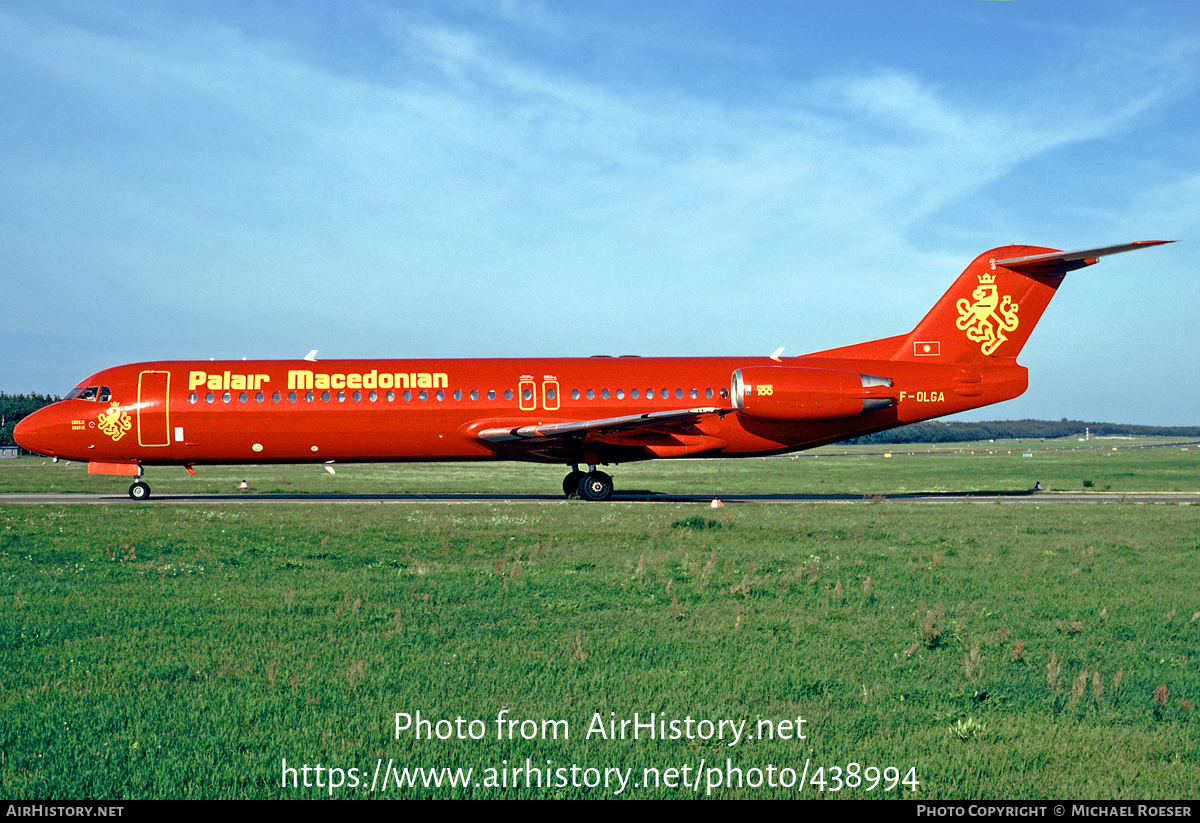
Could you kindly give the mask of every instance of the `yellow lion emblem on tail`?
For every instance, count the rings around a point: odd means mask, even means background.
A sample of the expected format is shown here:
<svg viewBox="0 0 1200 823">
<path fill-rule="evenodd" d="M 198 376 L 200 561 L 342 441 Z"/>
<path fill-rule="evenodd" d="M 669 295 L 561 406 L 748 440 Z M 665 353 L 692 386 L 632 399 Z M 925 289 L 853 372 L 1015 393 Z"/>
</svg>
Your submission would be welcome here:
<svg viewBox="0 0 1200 823">
<path fill-rule="evenodd" d="M 960 329 L 966 331 L 968 339 L 981 344 L 982 355 L 989 356 L 1008 339 L 1005 333 L 1015 331 L 1020 323 L 1017 314 L 1019 306 L 1006 294 L 1001 300 L 993 275 L 983 274 L 979 276 L 980 285 L 972 292 L 973 302 L 961 297 L 956 304 L 959 315 L 956 325 Z"/>
</svg>

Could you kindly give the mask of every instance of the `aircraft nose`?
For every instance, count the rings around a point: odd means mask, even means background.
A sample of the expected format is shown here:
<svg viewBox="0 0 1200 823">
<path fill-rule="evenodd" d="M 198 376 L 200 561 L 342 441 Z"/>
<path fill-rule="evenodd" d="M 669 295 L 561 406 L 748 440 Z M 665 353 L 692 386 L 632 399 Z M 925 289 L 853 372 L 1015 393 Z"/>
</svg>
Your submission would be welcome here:
<svg viewBox="0 0 1200 823">
<path fill-rule="evenodd" d="M 29 451 L 49 456 L 54 456 L 51 416 L 46 409 L 41 409 L 28 415 L 16 424 L 13 430 L 13 437 L 17 444 Z"/>
</svg>

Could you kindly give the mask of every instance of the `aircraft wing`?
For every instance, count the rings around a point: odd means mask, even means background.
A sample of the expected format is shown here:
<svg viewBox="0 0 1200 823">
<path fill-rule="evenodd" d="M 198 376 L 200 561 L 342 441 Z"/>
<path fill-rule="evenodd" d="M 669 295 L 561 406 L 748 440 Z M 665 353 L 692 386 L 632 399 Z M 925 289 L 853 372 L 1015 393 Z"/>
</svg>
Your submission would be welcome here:
<svg viewBox="0 0 1200 823">
<path fill-rule="evenodd" d="M 722 415 L 737 412 L 735 408 L 707 407 L 655 412 L 602 419 L 509 427 L 486 428 L 478 431 L 476 436 L 489 443 L 508 443 L 526 440 L 532 441 L 564 438 L 597 437 L 615 434 L 629 434 L 639 432 L 669 433 L 671 429 L 683 433 L 688 426 L 697 422 L 703 415 L 716 414 Z"/>
<path fill-rule="evenodd" d="M 738 412 L 736 408 L 698 407 L 591 420 L 554 422 L 520 425 L 504 425 L 508 420 L 480 421 L 465 427 L 463 433 L 475 437 L 499 453 L 506 453 L 510 458 L 554 462 L 624 462 L 652 457 L 675 457 L 720 452 L 728 443 L 714 434 L 718 429 L 716 417 Z"/>
</svg>

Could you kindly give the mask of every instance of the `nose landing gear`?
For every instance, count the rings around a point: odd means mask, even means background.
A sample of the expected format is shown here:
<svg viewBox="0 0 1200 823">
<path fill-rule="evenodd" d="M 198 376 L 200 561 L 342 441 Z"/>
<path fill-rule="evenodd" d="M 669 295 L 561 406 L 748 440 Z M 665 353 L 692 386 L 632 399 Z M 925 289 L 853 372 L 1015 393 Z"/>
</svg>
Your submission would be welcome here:
<svg viewBox="0 0 1200 823">
<path fill-rule="evenodd" d="M 141 501 L 149 498 L 151 491 L 149 485 L 139 480 L 133 483 L 129 488 L 128 493 L 131 498 L 136 501 Z"/>
</svg>

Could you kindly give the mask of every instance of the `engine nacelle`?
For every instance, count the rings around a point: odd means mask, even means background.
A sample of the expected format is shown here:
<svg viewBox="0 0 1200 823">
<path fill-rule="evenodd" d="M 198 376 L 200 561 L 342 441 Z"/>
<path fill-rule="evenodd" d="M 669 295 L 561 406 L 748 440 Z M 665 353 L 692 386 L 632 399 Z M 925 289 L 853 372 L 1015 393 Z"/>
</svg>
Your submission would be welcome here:
<svg viewBox="0 0 1200 823">
<path fill-rule="evenodd" d="M 809 420 L 848 417 L 891 406 L 895 402 L 891 395 L 892 380 L 884 377 L 826 369 L 766 366 L 737 369 L 732 374 L 731 396 L 739 412 L 754 417 L 782 420 Z"/>
</svg>

